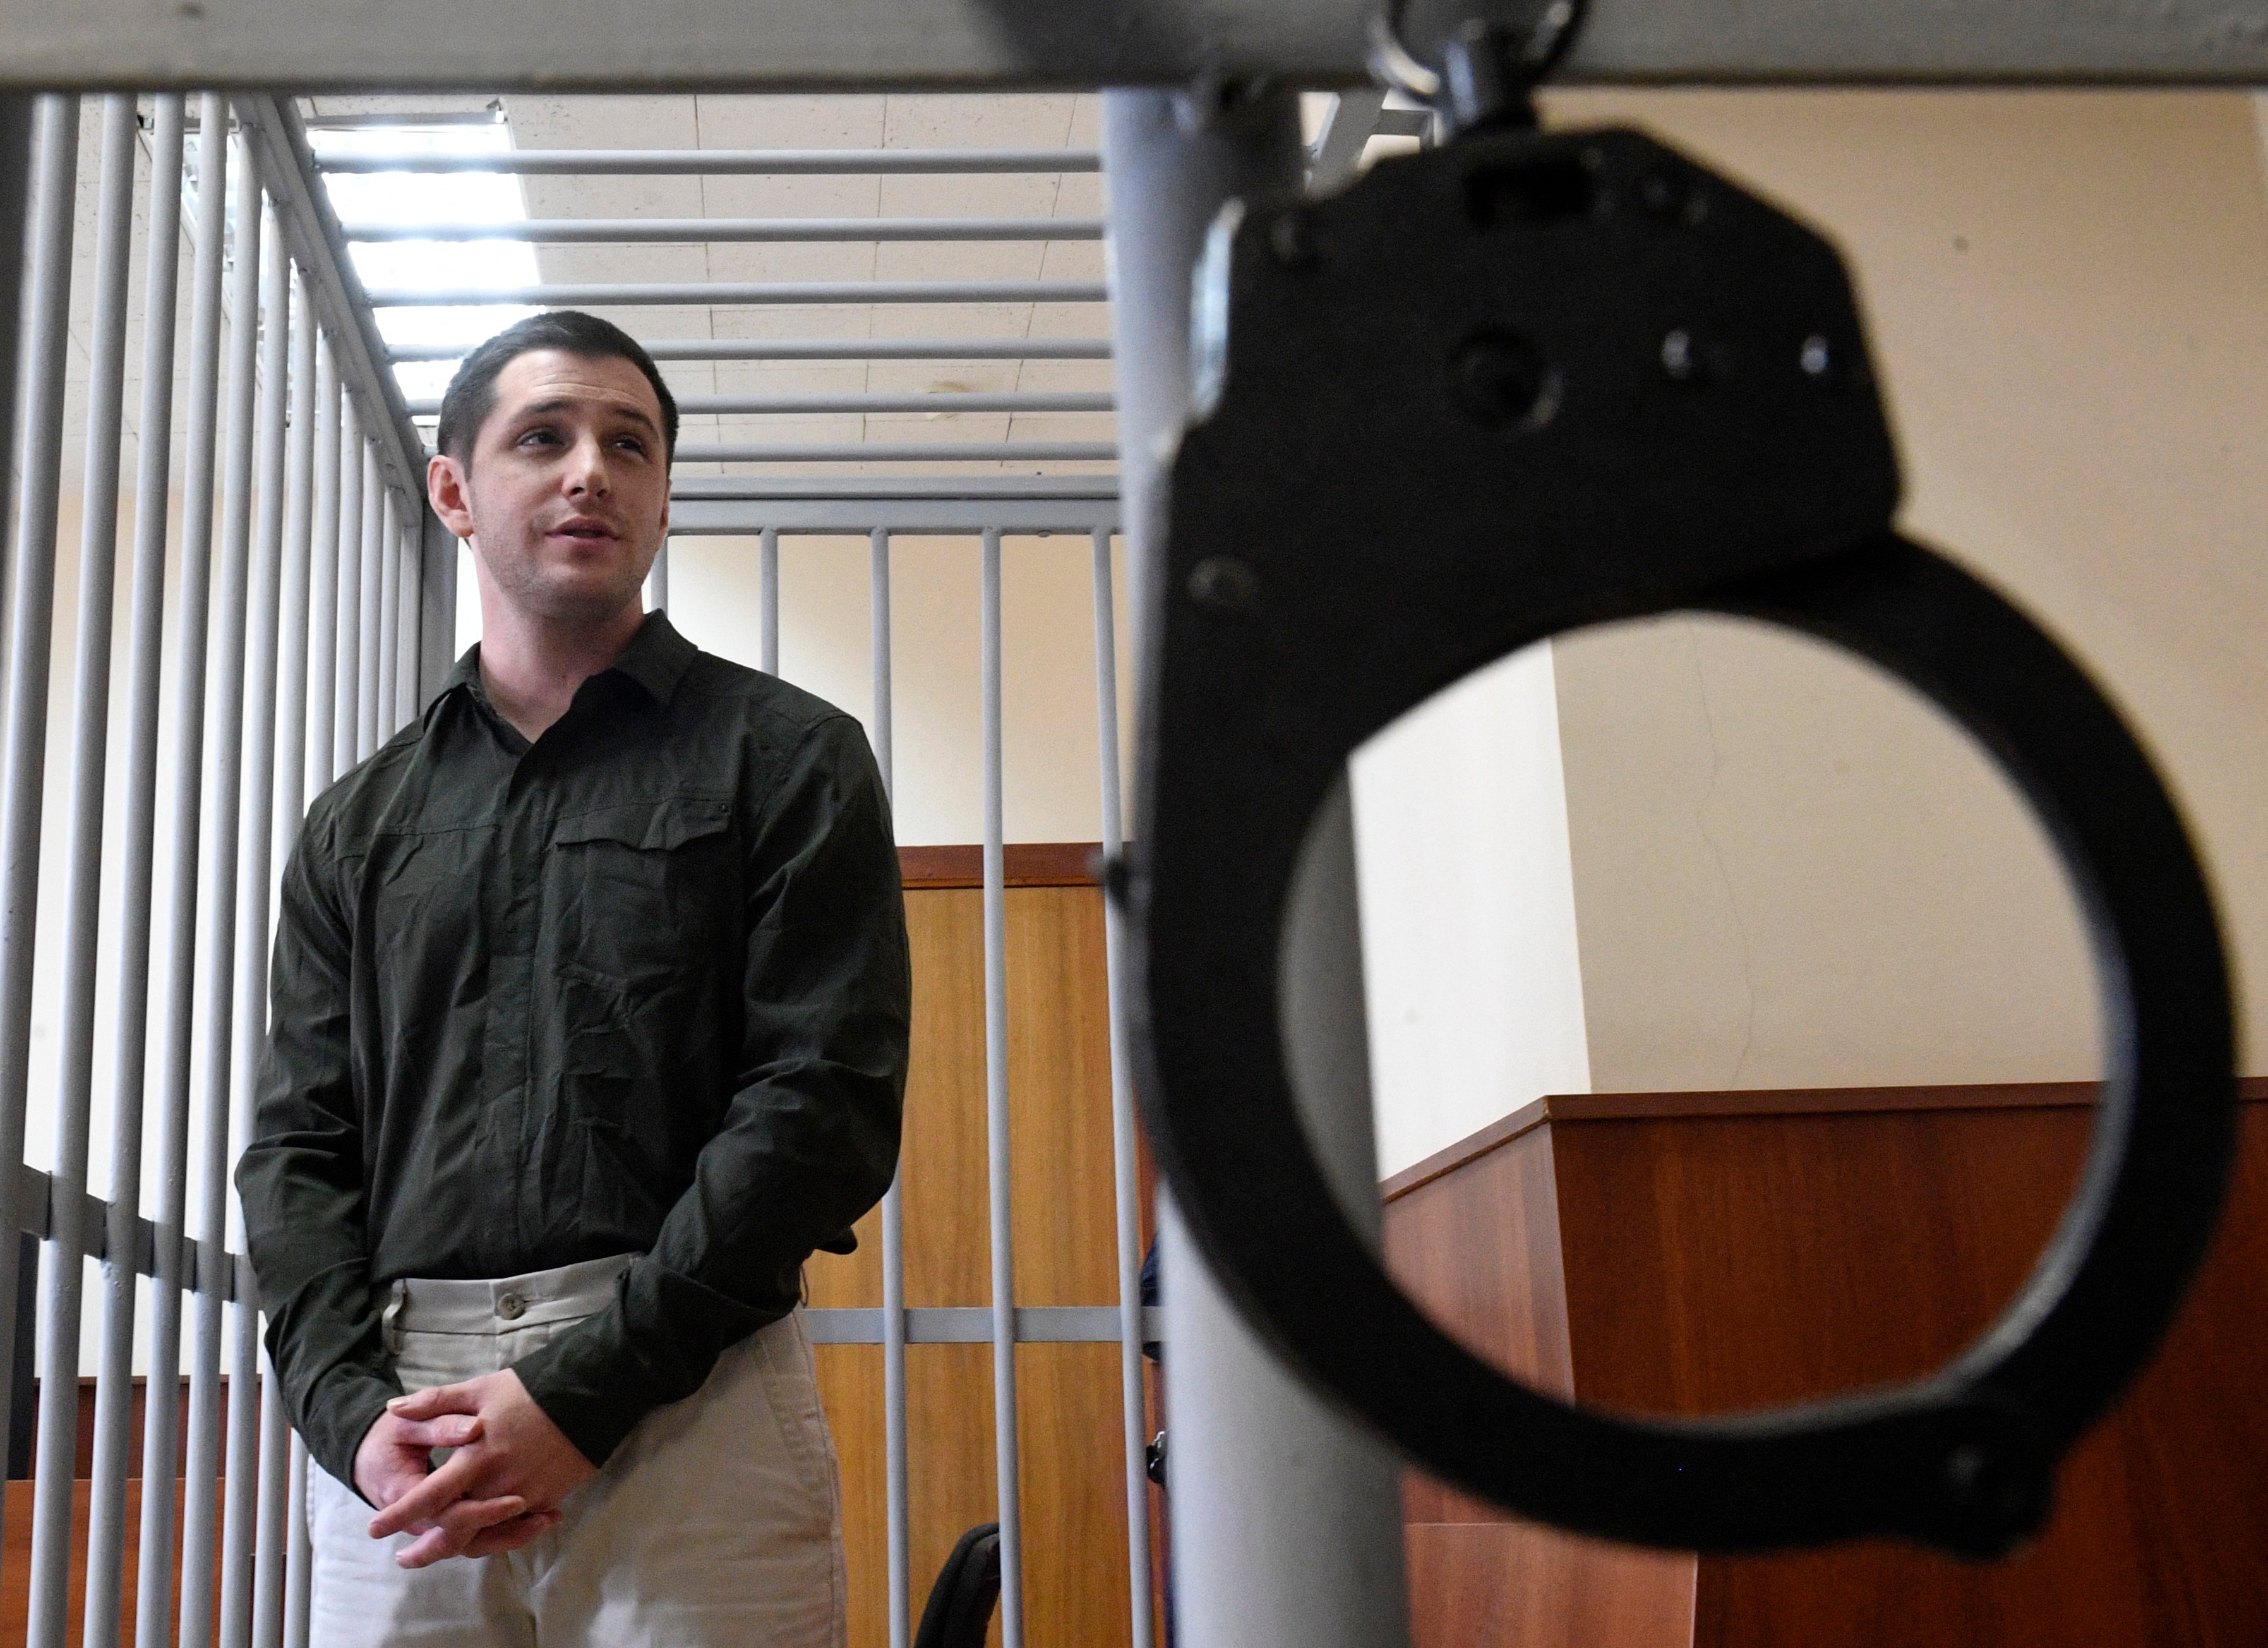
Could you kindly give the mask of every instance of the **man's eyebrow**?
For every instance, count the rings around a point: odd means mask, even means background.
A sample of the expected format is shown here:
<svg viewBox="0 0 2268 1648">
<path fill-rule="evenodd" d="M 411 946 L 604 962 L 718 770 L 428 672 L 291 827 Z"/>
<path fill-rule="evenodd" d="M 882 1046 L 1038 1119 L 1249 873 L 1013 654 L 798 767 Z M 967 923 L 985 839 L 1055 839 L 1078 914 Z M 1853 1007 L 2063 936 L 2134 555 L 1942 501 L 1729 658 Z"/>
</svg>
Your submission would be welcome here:
<svg viewBox="0 0 2268 1648">
<path fill-rule="evenodd" d="M 519 409 L 514 417 L 515 422 L 584 406 L 587 403 L 578 400 L 562 397 L 534 403 Z M 635 406 L 613 406 L 607 409 L 641 423 L 649 430 L 659 435 L 659 428 L 653 420 Z"/>
</svg>

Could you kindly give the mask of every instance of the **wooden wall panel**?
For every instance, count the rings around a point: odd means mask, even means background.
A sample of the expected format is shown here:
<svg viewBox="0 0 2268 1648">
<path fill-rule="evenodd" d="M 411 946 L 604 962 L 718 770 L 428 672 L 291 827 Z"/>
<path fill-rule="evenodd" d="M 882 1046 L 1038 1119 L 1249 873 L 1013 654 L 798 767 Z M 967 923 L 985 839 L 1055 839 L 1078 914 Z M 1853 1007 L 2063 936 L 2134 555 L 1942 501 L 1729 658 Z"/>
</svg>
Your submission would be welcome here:
<svg viewBox="0 0 2268 1648">
<path fill-rule="evenodd" d="M 20 1643 L 26 1637 L 33 1483 L 24 1479 L 5 1483 L 4 1532 L 0 1534 L 0 1642 Z M 75 1483 L 69 1573 L 66 1640 L 76 1643 L 83 1639 L 87 1529 L 90 1513 L 92 1482 L 82 1479 Z M 138 1578 L 138 1552 L 132 1531 L 138 1527 L 143 1482 L 131 1479 L 126 1483 L 125 1525 L 129 1531 L 122 1563 L 121 1642 L 134 1641 Z M 175 1483 L 176 1555 L 185 1497 L 182 1484 Z M 173 1582 L 172 1618 L 178 1630 L 181 1578 L 177 1565 Z M 217 1588 L 219 1571 L 217 1554 L 212 1580 Z M 217 1506 L 222 1493 L 216 1488 Z"/>
<path fill-rule="evenodd" d="M 1011 887 L 1006 895 L 1013 1245 L 1020 1304 L 1111 1304 L 1116 1301 L 1108 1006 L 1101 893 L 1090 885 Z M 909 888 L 906 901 L 914 967 L 914 1026 L 902 1159 L 909 1305 L 983 1306 L 990 1301 L 981 891 L 952 884 Z M 1032 1344 L 1019 1349 L 1019 1406 L 1027 1616 L 1031 1641 L 1108 1648 L 1127 1641 L 1123 1482 L 1116 1345 Z M 916 1344 L 908 1350 L 910 1557 L 916 1620 L 931 1583 L 960 1534 L 996 1515 L 990 1346 Z M 821 1387 L 842 1460 L 853 1648 L 882 1648 L 887 1640 L 887 1519 L 880 1348 L 820 1346 Z M 856 1254 L 815 1256 L 806 1275 L 814 1306 L 870 1306 L 880 1303 L 880 1212 L 861 1220 Z"/>
</svg>

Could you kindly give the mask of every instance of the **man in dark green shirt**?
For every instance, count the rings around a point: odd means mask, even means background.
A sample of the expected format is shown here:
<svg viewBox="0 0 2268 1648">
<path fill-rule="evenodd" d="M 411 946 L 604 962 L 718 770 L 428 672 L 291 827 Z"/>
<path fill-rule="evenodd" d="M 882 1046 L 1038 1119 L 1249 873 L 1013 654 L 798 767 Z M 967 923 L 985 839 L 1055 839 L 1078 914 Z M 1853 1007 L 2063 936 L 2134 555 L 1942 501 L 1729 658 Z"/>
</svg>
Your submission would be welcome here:
<svg viewBox="0 0 2268 1648">
<path fill-rule="evenodd" d="M 810 695 L 697 650 L 638 598 L 665 533 L 676 409 L 651 361 L 623 333 L 588 316 L 549 313 L 519 324 L 470 357 L 450 391 L 428 485 L 438 513 L 475 550 L 485 632 L 423 715 L 315 802 L 283 880 L 270 1034 L 239 1182 L 275 1367 L 315 1461 L 377 1511 L 357 1550 L 318 1551 L 319 1640 L 449 1642 L 596 1642 L 828 1641 L 840 1638 L 839 1510 L 827 1532 L 833 1607 L 729 1617 L 711 1597 L 673 1613 L 667 1532 L 628 1541 L 619 1524 L 703 1494 L 681 1475 L 778 1420 L 787 1475 L 727 1490 L 834 1506 L 836 1486 L 796 1307 L 801 1265 L 816 1247 L 840 1249 L 895 1170 L 910 989 L 900 883 L 887 799 L 858 724 Z M 418 1570 L 496 1571 L 395 1593 L 372 1561 L 413 1585 Z M 748 1584 L 778 1589 L 784 1571 L 758 1551 Z M 749 1414 L 699 1416 L 746 1387 Z M 653 1574 L 580 1571 L 652 1559 Z"/>
</svg>

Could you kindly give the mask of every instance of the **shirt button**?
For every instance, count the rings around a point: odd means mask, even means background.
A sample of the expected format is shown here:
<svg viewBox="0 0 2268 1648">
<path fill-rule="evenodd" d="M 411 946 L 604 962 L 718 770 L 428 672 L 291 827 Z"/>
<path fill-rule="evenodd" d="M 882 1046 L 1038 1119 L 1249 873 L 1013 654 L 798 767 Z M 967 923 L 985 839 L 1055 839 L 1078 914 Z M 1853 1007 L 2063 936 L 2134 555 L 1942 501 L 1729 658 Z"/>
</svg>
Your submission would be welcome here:
<svg viewBox="0 0 2268 1648">
<path fill-rule="evenodd" d="M 496 1309 L 499 1316 L 508 1321 L 517 1320 L 523 1314 L 526 1307 L 526 1302 L 517 1294 L 508 1293 L 497 1299 Z"/>
</svg>

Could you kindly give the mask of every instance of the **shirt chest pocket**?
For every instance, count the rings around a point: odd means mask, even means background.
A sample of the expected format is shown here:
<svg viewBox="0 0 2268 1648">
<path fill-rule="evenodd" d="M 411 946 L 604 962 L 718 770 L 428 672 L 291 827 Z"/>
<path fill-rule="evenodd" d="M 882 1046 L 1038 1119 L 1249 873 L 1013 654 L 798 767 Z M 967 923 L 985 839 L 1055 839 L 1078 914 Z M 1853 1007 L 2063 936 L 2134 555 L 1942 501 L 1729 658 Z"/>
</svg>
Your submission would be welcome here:
<svg viewBox="0 0 2268 1648">
<path fill-rule="evenodd" d="M 651 989 L 705 971 L 729 951 L 739 918 L 739 874 L 732 847 L 730 801 L 721 798 L 678 797 L 607 806 L 563 820 L 553 829 L 544 872 L 545 913 L 558 963 L 622 981 L 633 989 Z"/>
</svg>

